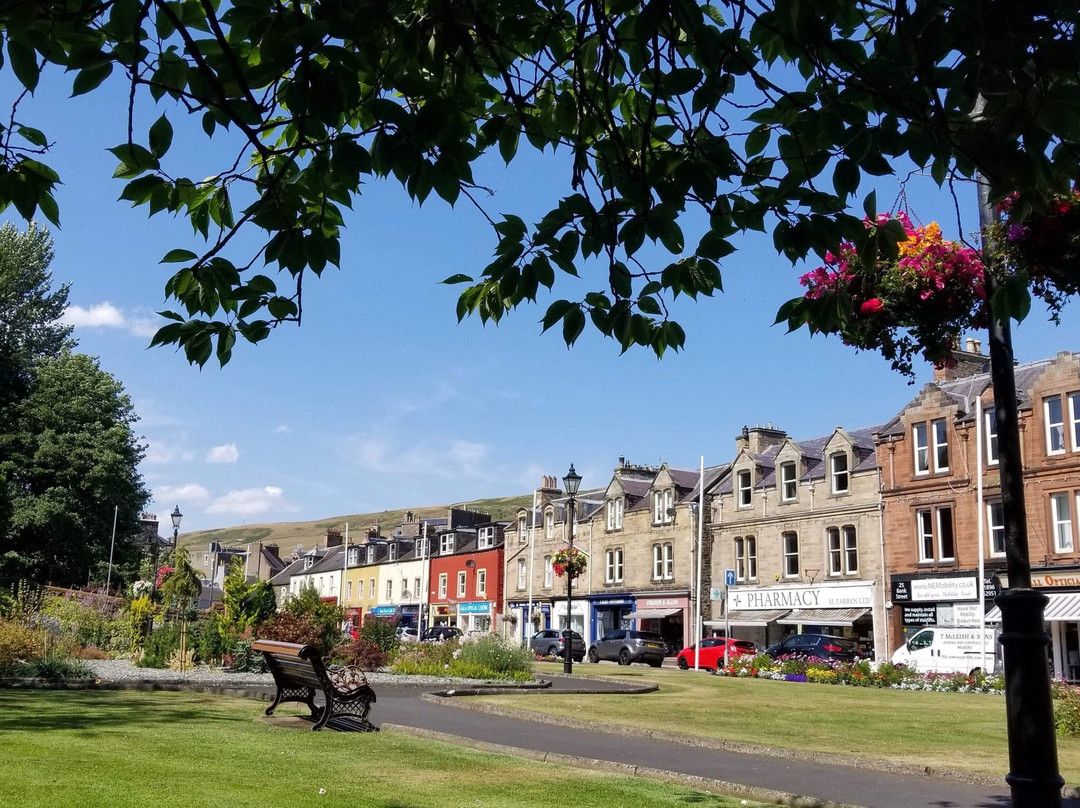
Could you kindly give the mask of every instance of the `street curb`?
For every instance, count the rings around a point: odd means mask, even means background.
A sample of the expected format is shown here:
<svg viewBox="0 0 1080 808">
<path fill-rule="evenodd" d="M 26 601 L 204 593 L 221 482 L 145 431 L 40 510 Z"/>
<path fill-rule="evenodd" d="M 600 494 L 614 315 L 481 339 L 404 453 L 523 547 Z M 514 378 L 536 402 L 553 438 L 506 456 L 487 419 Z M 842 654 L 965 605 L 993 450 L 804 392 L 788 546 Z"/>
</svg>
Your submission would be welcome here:
<svg viewBox="0 0 1080 808">
<path fill-rule="evenodd" d="M 945 768 L 898 763 L 869 758 L 846 757 L 835 754 L 757 745 L 732 741 L 690 737 L 664 731 L 602 724 L 571 717 L 538 713 L 452 698 L 458 695 L 471 695 L 462 690 L 443 695 L 428 693 L 420 695 L 421 700 L 505 717 L 634 738 L 642 738 L 689 747 L 848 767 L 908 776 L 917 776 L 975 785 L 1001 787 L 1004 783 L 1004 776 L 954 770 Z M 1080 789 L 1066 785 L 1062 796 L 1073 797 L 1080 793 Z M 574 690 L 566 695 L 586 692 L 615 693 L 611 690 L 597 691 L 582 691 Z M 651 690 L 634 692 L 651 692 L 659 688 L 654 684 Z M 562 695 L 561 691 L 544 691 Z"/>
<path fill-rule="evenodd" d="M 559 765 L 622 775 L 639 777 L 683 786 L 708 793 L 798 808 L 860 808 L 852 805 L 817 799 L 760 787 L 743 785 L 726 781 L 652 768 L 564 754 L 538 751 L 484 742 L 436 731 L 383 722 L 381 731 L 395 733 L 462 746 L 485 752 L 506 755 Z"/>
</svg>

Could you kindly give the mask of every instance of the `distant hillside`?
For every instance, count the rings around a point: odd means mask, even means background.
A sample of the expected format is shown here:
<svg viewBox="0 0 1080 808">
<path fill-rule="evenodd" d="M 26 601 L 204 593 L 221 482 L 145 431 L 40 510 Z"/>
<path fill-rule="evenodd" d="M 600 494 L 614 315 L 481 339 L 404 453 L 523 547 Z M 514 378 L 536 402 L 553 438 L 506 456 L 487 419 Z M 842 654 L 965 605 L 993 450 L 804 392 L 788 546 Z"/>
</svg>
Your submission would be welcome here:
<svg viewBox="0 0 1080 808">
<path fill-rule="evenodd" d="M 278 544 L 283 554 L 291 551 L 299 544 L 307 549 L 323 541 L 328 528 L 344 530 L 345 524 L 349 524 L 350 540 L 362 540 L 368 529 L 378 524 L 383 535 L 388 535 L 396 525 L 404 522 L 406 513 L 412 511 L 417 518 L 445 517 L 450 505 L 407 508 L 372 513 L 347 515 L 306 522 L 286 522 L 255 524 L 193 532 L 181 535 L 178 542 L 183 546 L 208 544 L 215 541 L 223 545 L 234 546 L 260 541 Z M 533 497 L 526 495 L 472 501 L 458 506 L 490 514 L 494 520 L 513 520 L 519 508 L 531 506 Z"/>
</svg>

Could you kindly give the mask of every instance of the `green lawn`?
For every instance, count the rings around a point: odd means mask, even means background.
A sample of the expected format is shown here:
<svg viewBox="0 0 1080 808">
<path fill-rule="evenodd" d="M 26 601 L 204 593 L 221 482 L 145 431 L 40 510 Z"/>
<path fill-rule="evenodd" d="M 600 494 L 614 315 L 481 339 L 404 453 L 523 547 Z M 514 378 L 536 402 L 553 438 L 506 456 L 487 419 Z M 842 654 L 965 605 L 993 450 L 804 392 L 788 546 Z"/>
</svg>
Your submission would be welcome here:
<svg viewBox="0 0 1080 808">
<path fill-rule="evenodd" d="M 579 718 L 698 737 L 785 748 L 809 750 L 912 764 L 1004 775 L 1008 770 L 1004 697 L 973 694 L 916 692 L 719 677 L 699 672 L 583 664 L 574 666 L 575 676 L 598 676 L 657 682 L 660 692 L 641 695 L 560 695 L 538 692 L 481 697 L 483 701 L 521 710 Z M 1080 783 L 1080 740 L 1058 738 L 1059 766 L 1068 784 Z M 559 663 L 536 663 L 537 675 L 562 671 Z"/>
<path fill-rule="evenodd" d="M 0 804 L 5 808 L 193 808 L 307 808 L 531 808 L 538 805 L 559 805 L 568 808 L 628 808 L 696 805 L 726 808 L 742 805 L 740 801 L 637 778 L 579 770 L 475 751 L 392 733 L 313 732 L 268 725 L 259 719 L 266 705 L 256 701 L 190 693 L 114 691 L 46 691 L 0 690 Z"/>
</svg>

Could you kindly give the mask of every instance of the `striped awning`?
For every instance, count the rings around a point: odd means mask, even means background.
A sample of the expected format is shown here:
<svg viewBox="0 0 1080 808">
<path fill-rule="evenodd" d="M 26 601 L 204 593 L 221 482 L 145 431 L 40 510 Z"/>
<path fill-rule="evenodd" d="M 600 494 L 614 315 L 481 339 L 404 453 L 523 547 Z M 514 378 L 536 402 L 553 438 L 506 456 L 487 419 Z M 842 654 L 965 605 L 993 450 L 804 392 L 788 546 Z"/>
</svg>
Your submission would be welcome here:
<svg viewBox="0 0 1080 808">
<path fill-rule="evenodd" d="M 1080 621 L 1080 593 L 1045 593 L 1049 599 L 1044 612 L 1044 621 L 1049 622 L 1067 622 Z M 995 606 L 985 616 L 985 622 L 1001 623 L 1000 609 Z"/>
<path fill-rule="evenodd" d="M 639 620 L 646 619 L 657 619 L 680 613 L 682 609 L 653 609 L 651 610 L 645 609 L 632 612 L 625 616 L 624 619 L 635 619 Z"/>
<path fill-rule="evenodd" d="M 737 626 L 764 627 L 787 614 L 788 610 L 732 610 L 727 619 L 728 623 Z M 706 625 L 712 627 L 721 627 L 726 623 L 723 619 L 705 621 Z"/>
<path fill-rule="evenodd" d="M 850 626 L 860 618 L 867 614 L 871 610 L 864 608 L 836 608 L 834 609 L 808 609 L 792 611 L 787 617 L 778 620 L 778 624 L 787 625 L 838 626 Z"/>
</svg>

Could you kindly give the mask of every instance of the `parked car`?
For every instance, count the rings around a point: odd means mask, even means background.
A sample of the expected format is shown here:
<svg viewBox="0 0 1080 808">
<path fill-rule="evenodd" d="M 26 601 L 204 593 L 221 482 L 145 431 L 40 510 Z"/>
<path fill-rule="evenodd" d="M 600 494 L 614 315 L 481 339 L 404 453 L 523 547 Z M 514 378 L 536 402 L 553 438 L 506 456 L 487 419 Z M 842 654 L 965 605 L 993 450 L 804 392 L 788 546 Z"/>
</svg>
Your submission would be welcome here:
<svg viewBox="0 0 1080 808">
<path fill-rule="evenodd" d="M 419 639 L 419 629 L 415 627 L 398 626 L 395 632 L 399 642 L 417 642 Z"/>
<path fill-rule="evenodd" d="M 860 650 L 857 642 L 853 640 L 821 634 L 797 634 L 788 637 L 780 643 L 775 644 L 766 649 L 766 653 L 773 658 L 788 655 L 811 656 L 827 660 L 854 661 L 860 657 Z"/>
<path fill-rule="evenodd" d="M 454 626 L 433 626 L 426 630 L 422 637 L 422 641 L 445 641 L 452 638 L 463 636 L 463 632 L 458 628 Z"/>
<path fill-rule="evenodd" d="M 566 630 L 555 630 L 549 629 L 537 632 L 530 640 L 529 647 L 536 654 L 545 656 L 565 657 L 565 642 Z M 580 662 L 584 659 L 586 646 L 582 636 L 575 631 L 571 631 L 571 658 L 576 662 Z"/>
<path fill-rule="evenodd" d="M 621 665 L 629 665 L 634 662 L 644 662 L 654 667 L 660 667 L 667 652 L 666 642 L 660 634 L 626 629 L 619 629 L 607 633 L 590 647 L 588 653 L 589 661 L 595 663 L 604 660 L 616 661 Z"/>
<path fill-rule="evenodd" d="M 723 665 L 725 654 L 725 647 L 729 645 L 728 659 L 742 655 L 756 655 L 757 647 L 753 642 L 731 638 L 730 641 L 722 637 L 710 637 L 701 640 L 700 658 L 697 663 L 697 667 L 712 670 Z M 680 651 L 677 657 L 677 664 L 680 669 L 686 670 L 695 666 L 695 657 L 698 653 L 694 644 Z"/>
<path fill-rule="evenodd" d="M 969 673 L 979 670 L 992 674 L 1000 668 L 1000 646 L 997 641 L 998 630 L 990 627 L 981 631 L 977 628 L 947 628 L 932 626 L 920 630 L 894 652 L 891 661 L 895 664 L 912 667 L 922 672 L 957 673 Z M 980 632 L 983 641 L 980 648 Z"/>
</svg>

